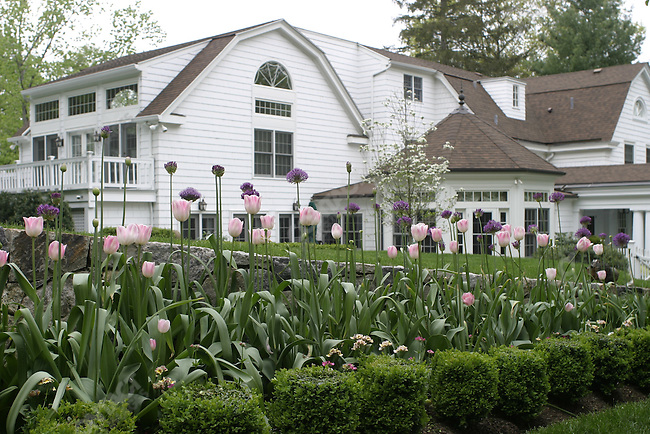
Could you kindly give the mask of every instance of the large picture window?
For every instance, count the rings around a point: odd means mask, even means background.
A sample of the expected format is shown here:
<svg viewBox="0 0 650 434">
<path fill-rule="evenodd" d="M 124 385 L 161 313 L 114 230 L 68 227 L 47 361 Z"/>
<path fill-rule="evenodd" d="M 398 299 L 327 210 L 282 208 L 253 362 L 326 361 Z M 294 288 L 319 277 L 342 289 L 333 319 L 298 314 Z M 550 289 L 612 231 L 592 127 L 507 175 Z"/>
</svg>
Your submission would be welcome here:
<svg viewBox="0 0 650 434">
<path fill-rule="evenodd" d="M 293 167 L 293 133 L 279 131 L 256 129 L 254 133 L 254 175 L 259 176 L 284 177 Z"/>
</svg>

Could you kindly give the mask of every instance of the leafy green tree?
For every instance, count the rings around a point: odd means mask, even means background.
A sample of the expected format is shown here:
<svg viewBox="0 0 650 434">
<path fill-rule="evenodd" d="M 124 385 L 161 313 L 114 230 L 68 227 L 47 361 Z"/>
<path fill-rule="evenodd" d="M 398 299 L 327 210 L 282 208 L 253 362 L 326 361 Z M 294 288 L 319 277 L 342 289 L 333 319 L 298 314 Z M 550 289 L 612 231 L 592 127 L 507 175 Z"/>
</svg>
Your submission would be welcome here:
<svg viewBox="0 0 650 434">
<path fill-rule="evenodd" d="M 629 63 L 635 60 L 640 53 L 642 43 L 645 37 L 645 29 L 632 21 L 629 12 L 623 9 L 621 0 L 543 0 L 543 6 L 546 10 L 540 35 L 540 40 L 544 49 L 540 58 L 533 63 L 533 69 L 538 75 L 543 75 L 583 70 Z"/>
<path fill-rule="evenodd" d="M 29 120 L 29 103 L 20 92 L 33 86 L 71 74 L 92 65 L 127 54 L 133 53 L 137 42 L 161 43 L 164 38 L 164 34 L 150 12 L 141 12 L 139 0 L 127 8 L 106 11 L 99 0 L 0 0 L 0 50 L 4 56 L 0 66 L 0 163 L 7 164 L 18 158 L 5 139 L 14 135 L 18 129 Z M 110 17 L 106 21 L 109 25 L 92 17 Z"/>
<path fill-rule="evenodd" d="M 395 20 L 404 24 L 405 28 L 400 34 L 400 38 L 405 44 L 404 50 L 416 56 L 472 71 L 480 72 L 488 76 L 525 75 L 520 66 L 534 48 L 532 2 L 528 0 L 393 0 L 401 7 L 406 9 L 408 13 L 400 16 Z"/>
</svg>

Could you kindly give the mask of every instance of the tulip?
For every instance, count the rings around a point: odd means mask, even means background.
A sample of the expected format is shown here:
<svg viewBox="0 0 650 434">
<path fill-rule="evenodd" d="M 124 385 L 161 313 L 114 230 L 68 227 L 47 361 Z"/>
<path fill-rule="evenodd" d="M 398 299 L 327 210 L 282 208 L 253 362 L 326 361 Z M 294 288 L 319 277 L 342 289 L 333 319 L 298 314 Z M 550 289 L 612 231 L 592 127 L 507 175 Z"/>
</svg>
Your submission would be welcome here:
<svg viewBox="0 0 650 434">
<path fill-rule="evenodd" d="M 524 239 L 525 235 L 525 228 L 520 226 L 513 228 L 513 237 L 516 241 L 520 241 Z"/>
<path fill-rule="evenodd" d="M 172 201 L 172 212 L 175 219 L 180 222 L 184 222 L 188 220 L 190 215 L 192 202 L 181 199 Z"/>
<path fill-rule="evenodd" d="M 233 218 L 229 223 L 228 228 L 228 233 L 234 238 L 239 237 L 243 229 L 243 222 L 241 219 L 237 218 Z"/>
<path fill-rule="evenodd" d="M 138 232 L 138 234 L 135 241 L 135 244 L 139 245 L 143 245 L 147 244 L 151 236 L 152 230 L 152 226 L 147 226 L 143 224 L 137 224 Z"/>
<path fill-rule="evenodd" d="M 317 225 L 320 221 L 321 216 L 319 212 L 315 210 L 311 207 L 305 207 L 300 210 L 299 217 L 299 221 L 301 225 L 306 226 L 310 226 Z"/>
<path fill-rule="evenodd" d="M 606 277 L 606 270 L 600 270 L 598 271 L 597 272 L 597 276 L 599 280 L 604 281 Z"/>
<path fill-rule="evenodd" d="M 332 226 L 331 231 L 332 236 L 335 240 L 339 240 L 342 236 L 343 234 L 343 230 L 340 224 L 336 223 L 335 222 Z"/>
<path fill-rule="evenodd" d="M 591 247 L 592 243 L 587 237 L 581 237 L 576 244 L 576 249 L 581 252 L 585 252 Z"/>
<path fill-rule="evenodd" d="M 502 230 L 508 232 L 511 237 L 512 235 L 512 229 L 511 225 L 507 224 L 503 224 L 502 226 Z"/>
<path fill-rule="evenodd" d="M 415 243 L 408 246 L 408 252 L 411 259 L 418 259 L 419 255 L 419 245 L 416 243 Z"/>
<path fill-rule="evenodd" d="M 9 258 L 9 253 L 3 250 L 0 250 L 0 267 L 3 267 L 8 262 Z"/>
<path fill-rule="evenodd" d="M 574 309 L 574 305 L 570 302 L 567 302 L 565 305 L 564 309 L 566 312 L 570 312 Z"/>
<path fill-rule="evenodd" d="M 53 261 L 58 261 L 64 256 L 67 245 L 60 244 L 58 241 L 52 241 L 48 248 L 48 254 L 49 258 Z"/>
<path fill-rule="evenodd" d="M 411 232 L 414 240 L 417 242 L 423 241 L 426 237 L 428 232 L 428 225 L 427 225 L 423 223 L 417 223 L 419 224 L 412 225 L 411 228 Z"/>
<path fill-rule="evenodd" d="M 106 236 L 104 240 L 103 250 L 105 254 L 110 255 L 115 253 L 119 250 L 120 244 L 120 243 L 117 236 L 115 236 L 109 235 L 111 236 Z"/>
<path fill-rule="evenodd" d="M 157 343 L 155 339 L 151 338 L 149 340 L 149 344 L 152 351 L 154 351 L 156 349 L 157 345 Z"/>
<path fill-rule="evenodd" d="M 252 238 L 251 238 L 253 246 L 254 245 L 259 245 L 264 243 L 265 241 L 264 233 L 264 229 L 253 229 L 252 234 Z"/>
<path fill-rule="evenodd" d="M 537 234 L 537 242 L 539 247 L 544 247 L 548 246 L 549 242 L 549 235 L 547 234 Z"/>
<path fill-rule="evenodd" d="M 459 249 L 459 245 L 458 241 L 454 240 L 449 243 L 449 249 L 451 253 L 456 254 L 458 253 Z"/>
<path fill-rule="evenodd" d="M 275 217 L 271 215 L 266 215 L 261 217 L 260 218 L 261 224 L 263 229 L 271 230 L 274 226 L 274 221 Z"/>
<path fill-rule="evenodd" d="M 510 243 L 510 232 L 505 230 L 501 230 L 501 231 L 496 232 L 496 236 L 498 245 L 501 247 L 505 247 L 509 245 Z"/>
<path fill-rule="evenodd" d="M 604 248 L 603 244 L 594 244 L 593 247 L 594 254 L 599 256 L 603 254 L 604 250 Z"/>
<path fill-rule="evenodd" d="M 457 230 L 462 233 L 466 233 L 469 229 L 469 221 L 466 219 L 462 219 L 458 221 L 456 225 L 457 226 Z"/>
<path fill-rule="evenodd" d="M 148 261 L 144 261 L 142 267 L 142 274 L 144 277 L 149 278 L 153 277 L 155 269 L 155 263 L 153 262 Z"/>
<path fill-rule="evenodd" d="M 473 294 L 469 292 L 465 292 L 467 293 L 463 293 L 461 297 L 462 302 L 467 306 L 470 306 L 474 304 L 475 300 L 475 298 Z"/>
<path fill-rule="evenodd" d="M 546 268 L 545 273 L 546 271 L 546 276 L 548 280 L 553 280 L 556 278 L 557 274 L 557 272 L 556 268 Z"/>
<path fill-rule="evenodd" d="M 139 234 L 139 230 L 137 224 L 131 224 L 126 227 L 120 226 L 116 227 L 117 238 L 120 244 L 126 246 L 133 244 L 137 239 Z"/>
<path fill-rule="evenodd" d="M 433 241 L 438 242 L 438 243 L 442 241 L 442 230 L 439 228 L 431 228 L 430 231 Z"/>
<path fill-rule="evenodd" d="M 163 319 L 159 319 L 157 327 L 159 332 L 161 333 L 165 333 L 169 331 L 171 325 L 169 320 Z"/>
<path fill-rule="evenodd" d="M 38 237 L 43 231 L 43 216 L 37 217 L 23 217 L 25 226 L 25 232 L 29 237 L 34 238 Z"/>
<path fill-rule="evenodd" d="M 254 195 L 244 195 L 244 207 L 247 213 L 253 215 L 259 213 L 261 206 L 261 197 Z"/>
<path fill-rule="evenodd" d="M 396 246 L 389 246 L 387 249 L 387 254 L 390 259 L 394 259 L 396 258 L 398 254 L 398 250 Z"/>
</svg>

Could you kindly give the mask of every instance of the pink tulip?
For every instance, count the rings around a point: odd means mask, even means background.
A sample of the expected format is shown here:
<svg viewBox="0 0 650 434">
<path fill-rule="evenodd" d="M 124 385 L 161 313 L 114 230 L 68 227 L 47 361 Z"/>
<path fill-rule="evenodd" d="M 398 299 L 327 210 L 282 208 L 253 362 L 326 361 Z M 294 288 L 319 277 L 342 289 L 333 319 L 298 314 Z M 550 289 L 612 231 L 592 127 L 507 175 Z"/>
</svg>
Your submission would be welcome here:
<svg viewBox="0 0 650 434">
<path fill-rule="evenodd" d="M 142 274 L 144 277 L 149 278 L 153 277 L 155 269 L 155 263 L 153 262 L 148 261 L 144 261 L 142 267 Z"/>
<path fill-rule="evenodd" d="M 462 302 L 467 306 L 470 306 L 474 304 L 475 300 L 475 298 L 473 294 L 469 292 L 465 292 L 467 293 L 463 293 L 461 297 Z"/>
<path fill-rule="evenodd" d="M 251 238 L 253 246 L 254 245 L 259 245 L 264 243 L 265 241 L 264 233 L 264 229 L 258 229 L 260 228 L 256 229 L 253 229 L 252 234 L 252 238 Z"/>
<path fill-rule="evenodd" d="M 459 249 L 459 245 L 458 241 L 454 240 L 449 243 L 449 249 L 451 253 L 456 254 L 458 253 Z"/>
<path fill-rule="evenodd" d="M 63 258 L 67 245 L 60 244 L 58 241 L 52 241 L 48 248 L 48 254 L 49 258 L 53 261 L 58 261 Z"/>
<path fill-rule="evenodd" d="M 274 221 L 275 217 L 271 215 L 266 215 L 261 217 L 260 218 L 261 224 L 263 229 L 272 230 L 274 226 Z"/>
<path fill-rule="evenodd" d="M 339 240 L 342 236 L 343 234 L 343 230 L 340 224 L 336 223 L 335 222 L 332 226 L 331 231 L 332 236 L 335 240 Z"/>
<path fill-rule="evenodd" d="M 394 259 L 396 258 L 398 254 L 398 250 L 396 246 L 389 246 L 387 249 L 387 255 L 390 259 Z"/>
<path fill-rule="evenodd" d="M 501 230 L 501 231 L 496 232 L 496 236 L 498 245 L 501 247 L 505 247 L 509 245 L 510 241 L 510 232 L 509 232 L 505 230 Z"/>
<path fill-rule="evenodd" d="M 408 252 L 411 259 L 418 259 L 419 257 L 419 245 L 416 243 L 415 243 L 408 246 Z"/>
<path fill-rule="evenodd" d="M 37 217 L 23 217 L 25 226 L 25 232 L 29 237 L 34 238 L 38 237 L 43 231 L 43 216 Z"/>
<path fill-rule="evenodd" d="M 581 252 L 585 252 L 591 247 L 592 243 L 587 237 L 582 237 L 576 244 L 576 249 Z"/>
<path fill-rule="evenodd" d="M 3 250 L 0 250 L 0 267 L 2 267 L 7 264 L 7 263 L 9 260 L 9 253 Z"/>
<path fill-rule="evenodd" d="M 411 232 L 414 240 L 417 242 L 423 241 L 426 237 L 428 232 L 428 225 L 427 225 L 423 223 L 417 223 L 419 224 L 412 225 L 411 228 Z"/>
<path fill-rule="evenodd" d="M 456 224 L 458 232 L 465 233 L 469 230 L 469 221 L 466 219 L 460 219 Z"/>
<path fill-rule="evenodd" d="M 228 228 L 228 233 L 234 238 L 239 237 L 243 229 L 243 222 L 241 219 L 237 218 L 233 218 L 229 223 Z"/>
<path fill-rule="evenodd" d="M 159 319 L 157 327 L 159 332 L 161 333 L 165 333 L 169 331 L 171 325 L 169 320 L 163 319 Z"/>
<path fill-rule="evenodd" d="M 603 244 L 594 244 L 593 247 L 594 254 L 599 256 L 603 254 L 604 250 L 604 248 Z"/>
<path fill-rule="evenodd" d="M 147 226 L 143 224 L 137 224 L 138 232 L 138 234 L 135 241 L 135 244 L 139 245 L 143 245 L 147 244 L 151 236 L 152 230 L 152 226 Z"/>
<path fill-rule="evenodd" d="M 149 344 L 152 351 L 154 351 L 156 349 L 157 345 L 157 343 L 155 339 L 151 338 L 149 340 Z"/>
<path fill-rule="evenodd" d="M 598 271 L 597 272 L 597 276 L 599 280 L 604 281 L 606 277 L 606 270 L 600 270 Z"/>
<path fill-rule="evenodd" d="M 508 232 L 509 235 L 512 236 L 512 229 L 511 225 L 507 224 L 503 224 L 502 226 L 502 230 Z"/>
<path fill-rule="evenodd" d="M 553 280 L 555 279 L 557 275 L 557 271 L 556 268 L 546 268 L 545 272 L 548 280 Z"/>
<path fill-rule="evenodd" d="M 244 207 L 247 213 L 253 215 L 259 213 L 261 206 L 261 200 L 260 196 L 252 195 L 245 195 L 244 198 Z"/>
<path fill-rule="evenodd" d="M 564 309 L 566 312 L 570 312 L 574 309 L 574 305 L 570 302 L 567 302 L 565 305 Z"/>
<path fill-rule="evenodd" d="M 437 242 L 441 242 L 443 237 L 442 236 L 442 230 L 439 228 L 431 228 L 430 231 L 433 241 Z"/>
<path fill-rule="evenodd" d="M 513 237 L 516 241 L 520 241 L 524 239 L 525 235 L 525 228 L 520 226 L 513 228 Z"/>
<path fill-rule="evenodd" d="M 318 225 L 321 217 L 319 212 L 315 210 L 311 207 L 305 207 L 300 210 L 299 219 L 300 224 L 304 226 L 311 226 Z"/>
<path fill-rule="evenodd" d="M 120 244 L 117 236 L 115 236 L 109 235 L 111 236 L 106 236 L 104 240 L 103 250 L 105 254 L 110 255 L 115 253 L 119 250 Z"/>
<path fill-rule="evenodd" d="M 547 234 L 537 234 L 537 242 L 539 247 L 544 247 L 548 246 L 549 242 L 549 235 Z"/>
<path fill-rule="evenodd" d="M 139 232 L 137 224 L 129 224 L 127 227 L 119 226 L 116 229 L 117 234 L 117 238 L 120 244 L 126 246 L 133 244 L 136 240 L 139 234 Z"/>
<path fill-rule="evenodd" d="M 172 213 L 175 219 L 180 222 L 184 222 L 188 220 L 190 216 L 192 202 L 181 199 L 172 201 Z"/>
</svg>

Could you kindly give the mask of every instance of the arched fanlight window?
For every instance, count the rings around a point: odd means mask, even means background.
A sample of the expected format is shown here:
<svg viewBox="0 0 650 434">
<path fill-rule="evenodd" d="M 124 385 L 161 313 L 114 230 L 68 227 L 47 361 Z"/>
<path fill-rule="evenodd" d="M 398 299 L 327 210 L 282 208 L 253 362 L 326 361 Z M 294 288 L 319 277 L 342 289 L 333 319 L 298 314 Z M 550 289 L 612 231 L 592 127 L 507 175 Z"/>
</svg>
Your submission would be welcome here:
<svg viewBox="0 0 650 434">
<path fill-rule="evenodd" d="M 645 118 L 646 114 L 646 107 L 642 99 L 637 99 L 635 102 L 634 106 L 633 111 L 634 116 L 640 118 Z"/>
<path fill-rule="evenodd" d="M 255 77 L 255 84 L 260 85 L 284 89 L 292 89 L 290 78 L 285 68 L 277 62 L 270 61 L 263 64 L 258 70 Z"/>
</svg>

